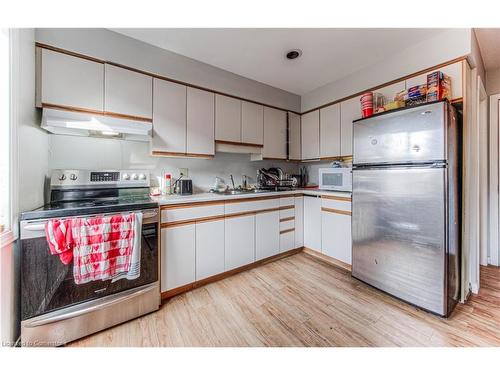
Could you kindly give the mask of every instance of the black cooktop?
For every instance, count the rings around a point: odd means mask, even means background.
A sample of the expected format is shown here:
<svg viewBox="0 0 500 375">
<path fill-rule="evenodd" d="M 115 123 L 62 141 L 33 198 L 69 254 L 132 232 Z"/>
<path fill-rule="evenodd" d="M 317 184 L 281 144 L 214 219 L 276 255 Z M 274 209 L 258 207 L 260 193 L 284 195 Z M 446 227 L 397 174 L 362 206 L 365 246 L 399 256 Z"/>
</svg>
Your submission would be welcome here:
<svg viewBox="0 0 500 375">
<path fill-rule="evenodd" d="M 129 197 L 111 198 L 106 198 L 86 200 L 67 201 L 53 202 L 31 211 L 21 213 L 20 220 L 29 220 L 60 217 L 102 214 L 106 213 L 139 210 L 158 207 L 158 203 L 154 201 L 148 196 L 142 196 L 138 197 L 128 196 Z"/>
</svg>

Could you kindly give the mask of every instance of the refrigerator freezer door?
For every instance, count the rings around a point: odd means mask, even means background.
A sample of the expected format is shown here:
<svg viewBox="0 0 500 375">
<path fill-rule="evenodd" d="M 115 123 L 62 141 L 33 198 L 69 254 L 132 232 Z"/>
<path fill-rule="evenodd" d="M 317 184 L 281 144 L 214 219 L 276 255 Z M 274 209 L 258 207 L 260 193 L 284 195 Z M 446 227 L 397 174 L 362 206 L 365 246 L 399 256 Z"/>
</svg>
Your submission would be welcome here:
<svg viewBox="0 0 500 375">
<path fill-rule="evenodd" d="M 406 168 L 353 170 L 352 251 L 353 255 L 352 276 L 406 301 L 441 315 L 446 315 L 445 272 L 445 188 L 446 168 Z"/>
<path fill-rule="evenodd" d="M 445 127 L 446 107 L 446 102 L 435 103 L 385 114 L 355 122 L 353 128 L 354 141 L 353 146 L 353 164 L 383 164 L 406 163 L 416 163 L 424 161 L 441 160 L 446 160 L 446 131 Z"/>
</svg>

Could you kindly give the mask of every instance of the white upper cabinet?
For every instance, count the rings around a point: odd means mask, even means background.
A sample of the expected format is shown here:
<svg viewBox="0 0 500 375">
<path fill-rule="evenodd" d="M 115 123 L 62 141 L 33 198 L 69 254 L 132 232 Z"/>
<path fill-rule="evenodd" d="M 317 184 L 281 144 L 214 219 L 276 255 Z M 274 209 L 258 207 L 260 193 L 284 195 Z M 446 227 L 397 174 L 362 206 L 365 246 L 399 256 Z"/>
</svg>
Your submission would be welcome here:
<svg viewBox="0 0 500 375">
<path fill-rule="evenodd" d="M 340 109 L 340 105 L 339 103 L 320 109 L 320 158 L 329 157 L 338 157 L 341 153 L 341 130 Z"/>
<path fill-rule="evenodd" d="M 215 130 L 214 107 L 214 94 L 210 92 L 189 87 L 188 86 L 187 91 L 187 140 L 186 151 L 188 154 L 215 155 L 214 134 Z"/>
<path fill-rule="evenodd" d="M 37 72 L 37 106 L 44 104 L 48 104 L 71 107 L 86 110 L 103 111 L 104 101 L 104 64 L 102 63 L 57 52 L 41 48 L 37 48 L 37 59 L 38 57 Z"/>
<path fill-rule="evenodd" d="M 320 156 L 320 117 L 319 110 L 315 110 L 315 111 L 302 115 L 301 121 L 301 125 L 302 131 L 301 130 L 302 138 L 301 144 L 302 148 L 302 160 L 313 159 L 318 159 Z"/>
<path fill-rule="evenodd" d="M 288 112 L 288 117 L 289 139 L 289 160 L 302 160 L 301 151 L 301 116 L 292 112 Z"/>
<path fill-rule="evenodd" d="M 251 102 L 241 101 L 241 142 L 256 145 L 263 145 L 264 132 L 264 128 L 263 121 L 264 123 L 263 113 L 264 109 L 262 105 L 259 105 Z"/>
<path fill-rule="evenodd" d="M 352 155 L 353 129 L 353 121 L 362 117 L 361 113 L 360 96 L 349 99 L 340 103 L 340 112 L 341 128 L 340 133 L 341 137 L 340 146 L 340 156 L 348 156 Z"/>
<path fill-rule="evenodd" d="M 112 113 L 148 119 L 152 119 L 152 81 L 152 77 L 144 74 L 107 64 L 105 64 L 105 98 L 104 111 Z"/>
<path fill-rule="evenodd" d="M 241 142 L 241 100 L 226 96 L 215 94 L 215 139 L 220 141 Z"/>
<path fill-rule="evenodd" d="M 453 64 L 442 67 L 433 71 L 440 71 L 449 76 L 451 80 L 451 95 L 452 99 L 458 99 L 463 97 L 462 86 L 462 60 Z M 417 85 L 426 84 L 427 82 L 427 75 L 433 72 L 429 72 L 421 75 L 410 78 L 406 81 L 406 87 L 409 88 Z"/>
<path fill-rule="evenodd" d="M 287 159 L 287 112 L 268 107 L 264 107 L 264 145 L 262 155 L 264 158 L 281 159 Z"/>
<path fill-rule="evenodd" d="M 151 148 L 153 152 L 165 152 L 182 153 L 186 152 L 186 86 L 155 78 L 153 84 L 154 91 L 153 94 L 153 131 L 152 144 Z"/>
</svg>

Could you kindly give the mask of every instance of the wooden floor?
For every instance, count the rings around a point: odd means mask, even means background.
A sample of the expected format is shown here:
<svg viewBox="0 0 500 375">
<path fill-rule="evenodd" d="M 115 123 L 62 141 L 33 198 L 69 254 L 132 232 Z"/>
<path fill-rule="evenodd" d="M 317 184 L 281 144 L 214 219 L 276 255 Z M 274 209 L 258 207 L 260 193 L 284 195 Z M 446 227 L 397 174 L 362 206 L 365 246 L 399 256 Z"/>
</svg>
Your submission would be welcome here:
<svg viewBox="0 0 500 375">
<path fill-rule="evenodd" d="M 500 269 L 493 267 L 482 268 L 481 291 L 464 305 L 459 305 L 449 319 L 444 319 L 422 311 L 374 289 L 352 278 L 348 272 L 322 262 L 303 252 L 290 257 L 273 262 L 175 297 L 163 304 L 159 311 L 74 342 L 70 346 L 265 346 L 500 346 Z"/>
</svg>

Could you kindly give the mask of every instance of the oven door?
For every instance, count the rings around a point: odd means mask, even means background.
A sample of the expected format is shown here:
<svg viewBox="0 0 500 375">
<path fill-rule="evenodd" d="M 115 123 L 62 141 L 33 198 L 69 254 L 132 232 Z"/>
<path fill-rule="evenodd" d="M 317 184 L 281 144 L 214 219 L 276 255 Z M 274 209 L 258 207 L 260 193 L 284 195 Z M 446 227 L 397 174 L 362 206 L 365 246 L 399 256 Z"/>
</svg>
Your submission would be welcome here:
<svg viewBox="0 0 500 375">
<path fill-rule="evenodd" d="M 64 265 L 57 255 L 51 255 L 47 242 L 44 228 L 47 220 L 21 221 L 21 321 L 66 307 L 124 291 L 158 281 L 158 240 L 159 236 L 158 221 L 158 209 L 143 211 L 143 221 L 141 237 L 141 252 L 140 275 L 137 279 L 131 280 L 123 279 L 113 282 L 111 280 L 95 281 L 77 285 L 73 278 L 73 264 Z"/>
</svg>

